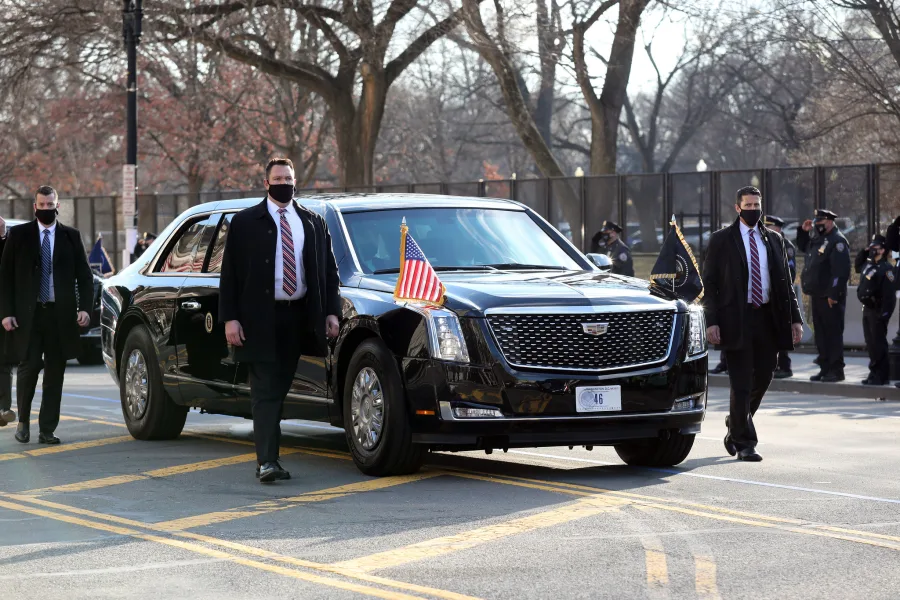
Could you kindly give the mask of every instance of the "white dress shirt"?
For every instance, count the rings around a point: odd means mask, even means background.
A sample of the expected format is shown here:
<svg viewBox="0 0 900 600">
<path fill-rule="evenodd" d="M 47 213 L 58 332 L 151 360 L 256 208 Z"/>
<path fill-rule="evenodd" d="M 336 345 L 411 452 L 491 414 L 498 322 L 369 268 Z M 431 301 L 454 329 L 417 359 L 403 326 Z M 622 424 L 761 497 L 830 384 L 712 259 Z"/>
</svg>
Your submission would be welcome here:
<svg viewBox="0 0 900 600">
<path fill-rule="evenodd" d="M 278 229 L 275 259 L 275 271 L 274 294 L 275 300 L 295 300 L 305 296 L 307 289 L 303 264 L 303 249 L 305 234 L 302 222 L 292 201 L 286 208 L 285 215 L 289 224 L 294 248 L 295 261 L 297 272 L 297 289 L 293 295 L 288 296 L 283 289 L 284 264 L 281 237 L 281 216 L 278 211 L 282 208 L 267 197 L 268 209 Z"/>
<path fill-rule="evenodd" d="M 49 231 L 50 248 L 51 256 L 51 271 L 49 297 L 49 302 L 55 302 L 55 295 L 54 280 L 52 270 L 52 263 L 55 247 L 55 235 L 57 222 L 55 221 L 49 227 L 44 225 L 38 220 L 39 234 L 39 256 L 41 256 L 41 251 L 44 235 L 44 231 Z"/>
<path fill-rule="evenodd" d="M 759 264 L 762 287 L 762 304 L 769 303 L 771 285 L 766 246 L 761 237 L 758 227 L 753 229 L 759 257 Z M 743 221 L 739 221 L 742 238 L 747 258 L 748 274 L 748 292 L 747 299 L 748 303 L 752 303 L 752 272 L 751 261 L 750 238 L 749 234 L 751 230 Z"/>
</svg>

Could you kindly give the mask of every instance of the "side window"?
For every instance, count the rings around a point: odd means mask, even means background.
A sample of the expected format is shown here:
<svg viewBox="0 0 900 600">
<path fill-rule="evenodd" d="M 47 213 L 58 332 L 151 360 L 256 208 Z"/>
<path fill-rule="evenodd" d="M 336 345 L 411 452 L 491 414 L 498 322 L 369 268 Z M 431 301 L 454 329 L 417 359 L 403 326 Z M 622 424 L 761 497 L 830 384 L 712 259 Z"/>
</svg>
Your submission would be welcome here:
<svg viewBox="0 0 900 600">
<path fill-rule="evenodd" d="M 206 272 L 211 273 L 220 273 L 222 264 L 226 239 L 230 228 L 230 224 L 235 214 L 231 213 L 225 215 L 219 227 L 213 247 L 209 264 Z"/>
<path fill-rule="evenodd" d="M 197 273 L 201 272 L 206 254 L 215 232 L 216 225 L 221 215 L 215 214 L 200 218 L 192 222 L 180 232 L 180 236 L 170 249 L 164 261 L 157 264 L 156 271 L 160 272 Z"/>
</svg>

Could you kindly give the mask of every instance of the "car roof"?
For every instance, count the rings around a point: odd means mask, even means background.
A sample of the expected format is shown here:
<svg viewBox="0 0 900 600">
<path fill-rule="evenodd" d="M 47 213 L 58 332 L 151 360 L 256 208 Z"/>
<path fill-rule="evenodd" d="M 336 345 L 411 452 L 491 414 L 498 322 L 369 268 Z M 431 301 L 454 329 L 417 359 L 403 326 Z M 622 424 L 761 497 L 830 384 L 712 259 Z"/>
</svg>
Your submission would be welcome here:
<svg viewBox="0 0 900 600">
<path fill-rule="evenodd" d="M 310 193 L 303 192 L 296 198 L 300 204 L 310 208 L 319 208 L 326 203 L 341 212 L 352 212 L 376 210 L 387 210 L 407 208 L 479 208 L 513 210 L 524 210 L 524 205 L 507 199 L 426 194 L 389 193 Z M 255 205 L 262 200 L 258 197 L 204 203 L 193 207 L 184 213 L 186 215 L 214 211 L 242 209 Z"/>
</svg>

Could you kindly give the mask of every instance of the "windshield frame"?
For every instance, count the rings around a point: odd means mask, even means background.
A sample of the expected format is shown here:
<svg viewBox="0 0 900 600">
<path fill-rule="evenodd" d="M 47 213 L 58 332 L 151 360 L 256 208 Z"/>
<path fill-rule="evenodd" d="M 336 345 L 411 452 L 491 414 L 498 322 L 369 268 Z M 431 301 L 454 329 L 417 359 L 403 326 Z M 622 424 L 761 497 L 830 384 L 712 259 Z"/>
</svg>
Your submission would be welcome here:
<svg viewBox="0 0 900 600">
<path fill-rule="evenodd" d="M 585 271 L 597 270 L 591 261 L 567 238 L 560 233 L 543 217 L 525 205 L 517 202 L 510 201 L 508 206 L 499 207 L 495 205 L 480 205 L 476 203 L 465 203 L 466 198 L 459 198 L 462 204 L 457 206 L 446 206 L 446 208 L 469 208 L 483 210 L 524 213 L 568 256 Z M 342 210 L 339 206 L 332 205 L 339 224 L 344 242 L 353 262 L 353 270 L 354 274 L 365 277 L 378 276 L 371 273 L 366 273 L 361 264 L 344 218 L 344 214 L 379 212 L 396 210 L 396 207 L 371 207 L 347 209 Z M 410 205 L 410 209 L 438 208 L 433 206 L 423 205 Z M 489 268 L 484 272 L 492 272 Z M 468 270 L 463 272 L 477 272 Z"/>
</svg>

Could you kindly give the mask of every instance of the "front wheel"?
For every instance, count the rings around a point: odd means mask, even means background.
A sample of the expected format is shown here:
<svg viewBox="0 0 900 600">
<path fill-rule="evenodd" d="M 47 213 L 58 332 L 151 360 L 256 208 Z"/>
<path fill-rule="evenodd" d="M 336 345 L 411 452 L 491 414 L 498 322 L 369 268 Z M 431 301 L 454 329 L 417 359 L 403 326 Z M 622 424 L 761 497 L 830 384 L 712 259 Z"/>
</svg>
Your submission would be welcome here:
<svg viewBox="0 0 900 600">
<path fill-rule="evenodd" d="M 667 438 L 661 437 L 635 440 L 615 445 L 615 449 L 620 458 L 627 464 L 633 466 L 644 466 L 663 467 L 674 466 L 685 460 L 689 454 L 695 438 L 695 434 L 689 434 L 671 433 Z"/>
<path fill-rule="evenodd" d="M 120 361 L 121 365 L 120 382 L 120 396 L 123 414 L 128 430 L 134 438 L 142 440 L 165 440 L 177 438 L 183 429 L 188 411 L 188 407 L 176 405 L 163 387 L 160 369 L 153 343 L 146 328 L 138 325 L 128 334 Z"/>
<path fill-rule="evenodd" d="M 417 472 L 425 459 L 426 449 L 413 443 L 409 418 L 406 408 L 401 378 L 391 353 L 381 340 L 372 339 L 364 341 L 354 352 L 349 365 L 343 389 L 343 415 L 345 434 L 354 462 L 363 473 L 374 476 L 400 475 Z"/>
</svg>

